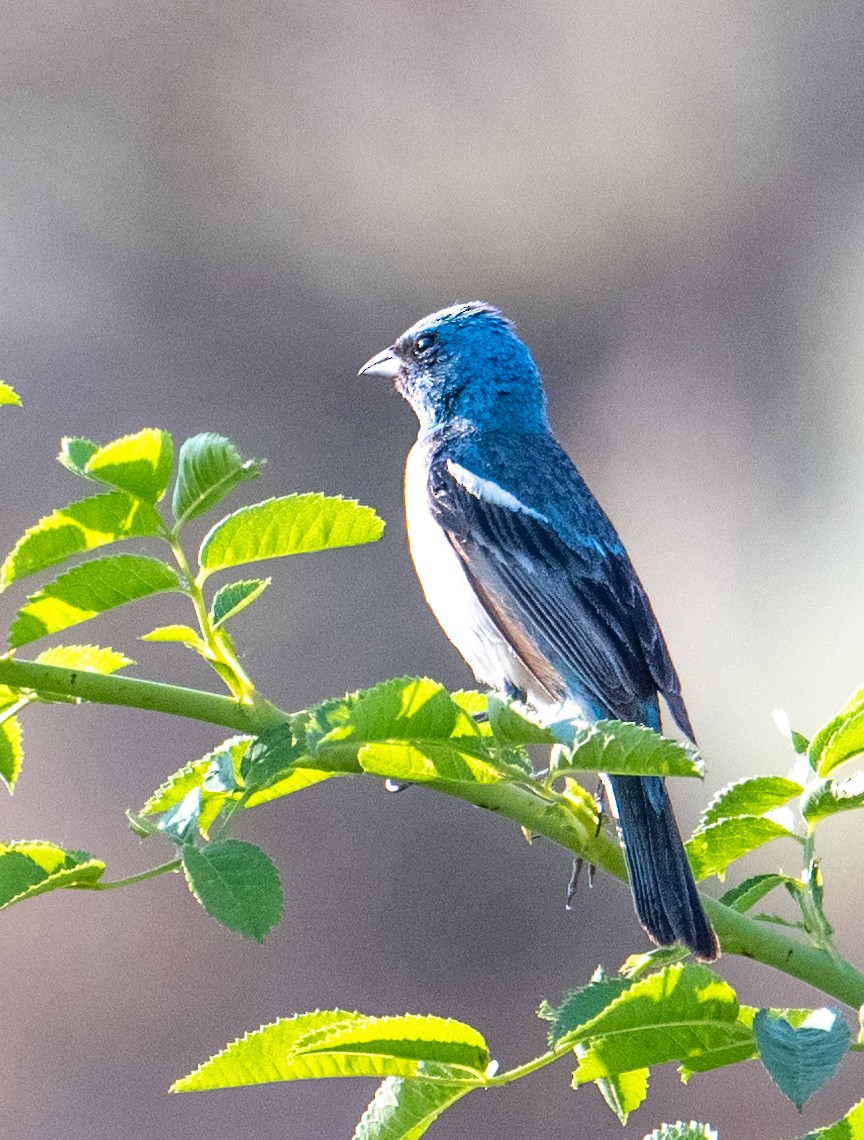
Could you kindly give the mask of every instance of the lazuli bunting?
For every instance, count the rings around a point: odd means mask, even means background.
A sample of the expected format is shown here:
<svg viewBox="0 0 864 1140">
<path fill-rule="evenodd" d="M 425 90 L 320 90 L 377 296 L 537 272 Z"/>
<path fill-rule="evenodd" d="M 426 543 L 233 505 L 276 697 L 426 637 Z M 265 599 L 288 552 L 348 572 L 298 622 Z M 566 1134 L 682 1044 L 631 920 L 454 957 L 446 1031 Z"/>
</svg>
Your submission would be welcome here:
<svg viewBox="0 0 864 1140">
<path fill-rule="evenodd" d="M 550 430 L 541 375 L 513 325 L 491 306 L 478 302 L 457 304 L 422 319 L 364 365 L 360 373 L 391 379 L 419 417 L 419 435 L 406 461 L 405 484 L 407 527 L 412 558 L 427 600 L 441 626 L 481 682 L 502 694 L 528 702 L 550 723 L 566 718 L 612 718 L 660 728 L 659 693 L 682 731 L 693 740 L 679 680 L 649 600 L 613 526 Z M 681 942 L 703 961 L 717 958 L 719 945 L 700 903 L 663 778 L 612 776 L 605 778 L 622 837 L 637 917 L 653 940 L 662 945 Z"/>
</svg>

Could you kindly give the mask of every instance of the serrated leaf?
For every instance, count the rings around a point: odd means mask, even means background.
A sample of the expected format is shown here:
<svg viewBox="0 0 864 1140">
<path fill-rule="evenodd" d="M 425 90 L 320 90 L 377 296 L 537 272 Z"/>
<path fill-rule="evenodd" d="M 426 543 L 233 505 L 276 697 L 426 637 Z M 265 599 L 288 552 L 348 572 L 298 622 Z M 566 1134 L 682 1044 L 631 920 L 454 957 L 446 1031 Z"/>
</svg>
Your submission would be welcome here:
<svg viewBox="0 0 864 1140">
<path fill-rule="evenodd" d="M 630 1114 L 638 1108 L 647 1097 L 650 1070 L 646 1068 L 626 1073 L 616 1074 L 607 1078 L 600 1078 L 595 1082 L 608 1107 L 614 1112 L 622 1126 L 626 1125 Z"/>
<path fill-rule="evenodd" d="M 393 1077 L 388 1077 L 381 1083 L 356 1128 L 351 1140 L 419 1140 L 444 1110 L 471 1091 L 471 1086 L 449 1085 L 441 1081 L 424 1081 Z"/>
<path fill-rule="evenodd" d="M 243 460 L 234 444 L 225 437 L 214 433 L 202 433 L 188 439 L 182 444 L 179 454 L 178 474 L 173 495 L 172 507 L 177 529 L 192 519 L 204 514 L 242 482 L 259 476 L 264 463 L 262 460 Z"/>
<path fill-rule="evenodd" d="M 188 845 L 182 849 L 183 868 L 191 891 L 210 916 L 228 929 L 261 942 L 282 916 L 283 894 L 278 872 L 270 859 L 261 849 L 250 843 L 229 839 L 199 848 Z"/>
<path fill-rule="evenodd" d="M 567 994 L 557 1006 L 553 1006 L 547 1002 L 542 1003 L 538 1012 L 538 1016 L 551 1023 L 548 1033 L 548 1045 L 553 1048 L 570 1033 L 574 1033 L 597 1016 L 632 985 L 632 981 L 621 978 L 603 978 L 594 979 L 587 985 L 574 990 Z"/>
<path fill-rule="evenodd" d="M 0 724 L 0 777 L 11 794 L 14 790 L 23 762 L 23 751 L 22 730 L 20 722 L 16 716 L 7 716 Z"/>
<path fill-rule="evenodd" d="M 80 852 L 67 852 L 53 844 L 35 841 L 22 841 L 0 846 L 0 909 L 31 897 L 61 888 L 92 888 L 104 872 L 105 864 Z"/>
<path fill-rule="evenodd" d="M 56 460 L 73 473 L 85 477 L 85 471 L 86 465 L 91 456 L 98 450 L 98 445 L 92 441 L 78 437 L 62 437 L 60 451 Z"/>
<path fill-rule="evenodd" d="M 788 837 L 800 841 L 792 832 L 773 820 L 763 817 L 744 816 L 736 818 L 724 819 L 697 830 L 684 844 L 696 881 L 715 874 L 722 880 L 729 865 L 742 856 L 777 838 Z"/>
<path fill-rule="evenodd" d="M 415 1077 L 422 1074 L 426 1079 L 482 1081 L 490 1058 L 484 1039 L 472 1026 L 448 1019 L 408 1014 L 394 1017 L 373 1017 L 354 1012 L 336 1010 L 308 1013 L 276 1021 L 235 1040 L 192 1073 L 171 1085 L 173 1092 L 233 1087 L 276 1081 L 344 1076 Z"/>
<path fill-rule="evenodd" d="M 108 675 L 136 663 L 122 653 L 111 648 L 85 644 L 87 645 L 61 645 L 52 647 L 39 653 L 34 660 L 39 663 Z"/>
<path fill-rule="evenodd" d="M 723 819 L 744 816 L 760 816 L 786 804 L 794 797 L 800 795 L 803 789 L 801 784 L 785 778 L 772 776 L 745 778 L 728 785 L 714 796 L 702 814 L 700 828 Z"/>
<path fill-rule="evenodd" d="M 0 405 L 7 406 L 23 406 L 20 397 L 10 384 L 0 381 Z"/>
<path fill-rule="evenodd" d="M 814 826 L 823 819 L 835 814 L 864 806 L 864 772 L 860 772 L 844 780 L 825 779 L 816 781 L 808 787 L 801 801 L 801 812 L 808 825 Z"/>
<path fill-rule="evenodd" d="M 768 873 L 750 877 L 721 895 L 718 901 L 742 914 L 750 909 L 777 886 L 784 886 L 795 881 L 788 876 L 774 873 Z"/>
<path fill-rule="evenodd" d="M 138 639 L 150 642 L 178 642 L 197 650 L 206 650 L 206 646 L 196 631 L 190 627 L 182 624 L 174 624 L 155 628 Z"/>
<path fill-rule="evenodd" d="M 812 738 L 808 752 L 808 759 L 812 767 L 821 778 L 829 775 L 832 770 L 848 759 L 864 751 L 864 687 L 853 695 L 839 713 L 818 731 Z"/>
<path fill-rule="evenodd" d="M 691 1071 L 703 1071 L 752 1056 L 754 1049 L 752 1030 L 739 1018 L 739 1005 L 731 987 L 705 966 L 675 965 L 633 983 L 596 1017 L 578 1029 L 577 1055 L 580 1061 L 572 1079 L 575 1087 L 592 1081 L 674 1060 L 680 1061 Z"/>
<path fill-rule="evenodd" d="M 271 578 L 240 581 L 221 587 L 214 596 L 210 612 L 211 620 L 215 628 L 244 609 L 260 596 L 271 582 Z"/>
<path fill-rule="evenodd" d="M 94 450 L 85 461 L 83 472 L 86 476 L 124 491 L 153 505 L 162 499 L 170 480 L 173 461 L 173 441 L 169 433 L 158 429 L 146 428 L 136 433 L 124 436 Z"/>
<path fill-rule="evenodd" d="M 191 843 L 198 829 L 202 803 L 201 787 L 195 787 L 186 794 L 181 801 L 166 811 L 157 824 L 158 831 L 178 844 L 187 844 Z"/>
<path fill-rule="evenodd" d="M 522 744 L 545 744 L 554 745 L 560 742 L 553 731 L 532 717 L 527 710 L 523 710 L 512 703 L 505 701 L 493 694 L 489 694 L 486 704 L 486 709 L 493 732 L 500 741 Z"/>
<path fill-rule="evenodd" d="M 352 500 L 315 494 L 306 494 L 276 498 L 242 508 L 218 522 L 204 538 L 198 555 L 203 578 L 218 570 L 264 559 L 367 543 L 380 539 L 385 524 L 373 510 Z"/>
<path fill-rule="evenodd" d="M 72 555 L 89 551 L 127 538 L 155 536 L 160 533 L 161 521 L 153 506 L 135 498 L 123 491 L 111 491 L 79 500 L 42 518 L 20 538 L 0 568 L 0 591 L 5 590 L 12 582 L 63 561 Z"/>
<path fill-rule="evenodd" d="M 240 763 L 240 776 L 248 792 L 262 791 L 288 776 L 297 760 L 305 753 L 305 745 L 295 737 L 290 725 L 282 724 L 263 731 L 251 741 Z"/>
<path fill-rule="evenodd" d="M 809 1133 L 799 1140 L 864 1140 L 864 1098 L 854 1105 L 844 1117 L 833 1124 L 816 1130 Z"/>
<path fill-rule="evenodd" d="M 555 758 L 553 771 L 557 774 L 583 770 L 600 771 L 618 775 L 702 776 L 702 763 L 694 747 L 662 736 L 645 726 L 613 720 L 601 720 L 589 724 L 574 721 L 560 722 L 551 726 L 557 738 L 572 750 L 571 754 L 561 753 Z"/>
<path fill-rule="evenodd" d="M 76 566 L 28 597 L 28 604 L 19 610 L 9 634 L 9 647 L 16 648 L 47 634 L 70 627 L 130 601 L 161 592 L 182 589 L 177 575 L 169 565 L 152 558 L 134 555 L 118 555 L 103 558 Z"/>
<path fill-rule="evenodd" d="M 687 1123 L 678 1121 L 673 1124 L 664 1124 L 644 1137 L 644 1140 L 718 1140 L 718 1133 L 709 1125 L 691 1121 Z"/>
<path fill-rule="evenodd" d="M 442 780 L 483 783 L 524 776 L 524 769 L 511 763 L 511 751 L 502 751 L 489 732 L 489 726 L 480 725 L 438 683 L 425 678 L 398 678 L 323 704 L 314 709 L 305 728 L 305 743 L 309 754 L 355 760 L 364 772 L 388 778 L 416 781 Z"/>
<path fill-rule="evenodd" d="M 850 1044 L 850 1032 L 844 1020 L 836 1010 L 818 1010 L 800 1027 L 794 1027 L 785 1018 L 772 1016 L 764 1009 L 757 1012 L 754 1020 L 753 1029 L 760 1059 L 774 1081 L 785 1095 L 801 1110 L 805 1102 L 834 1075 Z M 811 1023 L 818 1018 L 818 1024 Z"/>
</svg>

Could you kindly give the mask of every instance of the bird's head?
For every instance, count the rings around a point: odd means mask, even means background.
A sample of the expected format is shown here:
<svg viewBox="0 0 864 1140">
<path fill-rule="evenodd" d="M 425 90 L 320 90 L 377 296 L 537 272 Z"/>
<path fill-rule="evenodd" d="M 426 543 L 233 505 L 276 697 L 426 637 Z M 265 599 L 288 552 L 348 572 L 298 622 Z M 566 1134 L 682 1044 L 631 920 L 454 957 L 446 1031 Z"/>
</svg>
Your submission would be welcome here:
<svg viewBox="0 0 864 1140">
<path fill-rule="evenodd" d="M 517 337 L 514 326 L 496 308 L 482 302 L 456 304 L 423 318 L 401 335 L 395 343 L 369 360 L 359 373 L 391 379 L 400 393 L 412 405 L 424 433 L 455 420 L 465 420 L 481 427 L 505 427 L 525 431 L 544 429 L 547 425 L 545 395 L 538 370 L 525 344 Z"/>
</svg>

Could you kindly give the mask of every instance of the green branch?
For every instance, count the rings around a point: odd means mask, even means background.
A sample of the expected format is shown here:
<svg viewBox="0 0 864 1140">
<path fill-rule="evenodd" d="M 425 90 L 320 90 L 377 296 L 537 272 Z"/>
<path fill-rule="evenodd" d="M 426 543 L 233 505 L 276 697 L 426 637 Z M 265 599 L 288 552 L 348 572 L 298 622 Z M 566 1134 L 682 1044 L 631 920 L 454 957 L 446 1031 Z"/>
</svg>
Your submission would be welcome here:
<svg viewBox="0 0 864 1140">
<path fill-rule="evenodd" d="M 292 717 L 260 697 L 246 704 L 227 696 L 150 681 L 74 670 L 8 657 L 0 658 L 0 684 L 37 693 L 41 699 L 79 700 L 144 709 L 189 718 L 255 735 Z M 606 833 L 596 834 L 596 821 L 590 807 L 544 791 L 543 787 L 505 781 L 487 784 L 436 780 L 419 785 L 463 800 L 511 819 L 532 835 L 541 836 L 584 858 L 618 879 L 627 880 L 622 848 Z M 702 899 L 726 954 L 741 955 L 779 970 L 856 1009 L 864 1005 L 864 975 L 845 961 L 703 895 Z M 361 773 L 358 763 L 342 754 L 334 757 L 316 756 L 314 766 L 324 770 Z"/>
<path fill-rule="evenodd" d="M 71 701 L 77 700 L 142 709 L 184 717 L 226 727 L 238 732 L 256 734 L 265 728 L 288 720 L 289 716 L 261 698 L 245 704 L 234 698 L 203 691 L 152 681 L 53 666 L 6 656 L 0 659 L 0 683 L 16 689 L 34 691 L 40 698 Z"/>
</svg>

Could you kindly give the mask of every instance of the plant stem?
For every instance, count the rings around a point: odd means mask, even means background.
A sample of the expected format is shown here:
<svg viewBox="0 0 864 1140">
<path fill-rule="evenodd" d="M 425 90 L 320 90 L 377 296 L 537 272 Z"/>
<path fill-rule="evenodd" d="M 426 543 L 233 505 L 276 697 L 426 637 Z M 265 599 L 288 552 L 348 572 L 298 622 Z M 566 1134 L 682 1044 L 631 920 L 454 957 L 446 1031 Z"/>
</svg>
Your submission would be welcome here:
<svg viewBox="0 0 864 1140">
<path fill-rule="evenodd" d="M 288 721 L 289 716 L 258 696 L 252 704 L 241 704 L 236 698 L 164 683 L 53 666 L 7 656 L 0 657 L 0 684 L 37 693 L 40 698 L 75 700 L 137 708 L 180 716 L 226 727 L 238 732 L 256 734 L 268 726 Z"/>
<path fill-rule="evenodd" d="M 179 869 L 182 861 L 178 858 L 153 868 L 121 879 L 106 882 L 100 881 L 85 888 L 92 890 L 110 890 L 124 887 L 153 878 L 159 875 Z"/>
<path fill-rule="evenodd" d="M 0 657 L 0 684 L 34 692 L 42 699 L 81 700 L 150 710 L 198 720 L 255 735 L 276 724 L 289 722 L 293 717 L 258 696 L 250 705 L 228 697 L 152 681 L 75 670 L 7 657 Z M 437 780 L 417 785 L 456 797 L 511 819 L 533 835 L 542 836 L 626 882 L 627 874 L 621 847 L 608 834 L 596 834 L 596 821 L 590 805 L 537 789 L 527 780 L 519 783 L 504 781 L 487 784 Z M 799 940 L 782 930 L 756 920 L 703 895 L 702 900 L 726 954 L 737 954 L 777 969 L 856 1009 L 864 1004 L 864 975 L 843 959 Z M 363 774 L 355 757 L 340 749 L 327 756 L 324 749 L 303 765 L 325 771 Z"/>
</svg>

